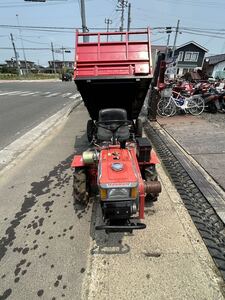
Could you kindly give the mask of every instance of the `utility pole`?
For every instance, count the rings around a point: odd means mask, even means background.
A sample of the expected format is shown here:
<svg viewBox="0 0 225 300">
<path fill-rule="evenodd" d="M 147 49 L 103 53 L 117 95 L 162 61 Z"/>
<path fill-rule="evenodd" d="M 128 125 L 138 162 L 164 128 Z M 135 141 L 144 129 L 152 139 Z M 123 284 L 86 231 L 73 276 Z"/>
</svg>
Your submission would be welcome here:
<svg viewBox="0 0 225 300">
<path fill-rule="evenodd" d="M 130 31 L 131 17 L 131 3 L 129 3 L 128 6 L 128 18 L 127 23 L 128 21 L 127 26 L 127 31 L 129 32 Z"/>
<path fill-rule="evenodd" d="M 126 0 L 118 0 L 117 7 L 118 8 L 117 11 L 121 11 L 121 22 L 120 31 L 123 32 L 124 26 L 124 11 L 128 4 L 128 1 Z M 123 36 L 121 33 L 121 41 L 123 40 Z"/>
<path fill-rule="evenodd" d="M 16 14 L 18 26 L 19 26 L 19 33 L 21 41 L 22 48 L 23 52 L 24 62 L 25 64 L 26 74 L 28 73 L 28 69 L 26 57 L 25 52 L 23 41 L 22 35 L 22 31 L 20 27 L 19 19 L 19 15 L 17 14 Z"/>
<path fill-rule="evenodd" d="M 172 27 L 166 27 L 166 32 L 168 35 L 166 48 L 165 55 L 165 59 L 167 59 L 168 55 L 169 43 L 170 39 L 170 35 L 172 32 Z"/>
<path fill-rule="evenodd" d="M 108 18 L 106 19 L 105 17 L 105 23 L 107 26 L 107 32 L 109 32 L 109 27 L 112 23 L 112 20 Z M 108 34 L 107 36 L 107 43 L 108 41 Z"/>
<path fill-rule="evenodd" d="M 54 73 L 56 74 L 55 60 L 54 53 L 54 49 L 53 42 L 51 42 L 51 49 L 52 53 L 53 63 Z"/>
<path fill-rule="evenodd" d="M 63 64 L 63 68 L 65 64 L 65 59 L 64 52 L 65 48 L 63 46 L 63 44 L 61 50 L 62 50 Z"/>
<path fill-rule="evenodd" d="M 85 7 L 85 2 L 84 0 L 80 0 L 81 12 L 82 28 L 83 33 L 84 33 L 88 32 L 86 22 Z M 89 42 L 89 37 L 87 36 L 83 36 L 83 42 Z"/>
<path fill-rule="evenodd" d="M 19 77 L 20 75 L 20 68 L 18 60 L 18 56 L 15 45 L 13 37 L 13 35 L 14 34 L 10 33 L 11 40 L 14 51 L 16 62 L 17 69 L 18 75 Z"/>
<path fill-rule="evenodd" d="M 179 27 L 180 21 L 179 19 L 177 23 L 175 35 L 173 48 L 172 57 L 174 57 L 175 50 L 176 46 L 177 36 L 179 31 Z"/>
</svg>

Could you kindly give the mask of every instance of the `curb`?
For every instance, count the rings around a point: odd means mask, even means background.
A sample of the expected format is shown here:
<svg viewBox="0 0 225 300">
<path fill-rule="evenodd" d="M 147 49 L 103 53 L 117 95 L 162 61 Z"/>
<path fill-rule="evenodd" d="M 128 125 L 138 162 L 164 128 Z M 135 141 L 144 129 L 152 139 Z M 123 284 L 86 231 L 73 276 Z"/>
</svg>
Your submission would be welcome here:
<svg viewBox="0 0 225 300">
<path fill-rule="evenodd" d="M 48 136 L 51 131 L 65 121 L 75 108 L 80 105 L 82 101 L 79 94 L 76 99 L 75 98 L 73 103 L 65 107 L 49 118 L 42 122 L 38 125 L 10 144 L 0 151 L 0 176 L 7 170 L 16 165 L 17 161 L 24 157 L 26 155 L 37 145 Z"/>
</svg>

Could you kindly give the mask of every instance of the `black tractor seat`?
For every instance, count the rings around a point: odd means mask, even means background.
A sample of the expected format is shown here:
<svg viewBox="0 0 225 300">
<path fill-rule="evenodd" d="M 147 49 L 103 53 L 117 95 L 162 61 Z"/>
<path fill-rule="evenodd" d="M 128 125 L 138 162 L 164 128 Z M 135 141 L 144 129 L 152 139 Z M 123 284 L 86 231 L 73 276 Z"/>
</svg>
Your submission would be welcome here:
<svg viewBox="0 0 225 300">
<path fill-rule="evenodd" d="M 98 140 L 103 141 L 110 141 L 113 137 L 113 133 L 115 130 L 115 138 L 120 142 L 124 142 L 129 139 L 130 134 L 128 124 L 130 123 L 127 119 L 127 114 L 126 110 L 118 108 L 110 108 L 108 109 L 103 109 L 99 111 L 99 118 L 97 124 L 98 128 L 97 132 L 97 136 Z"/>
</svg>

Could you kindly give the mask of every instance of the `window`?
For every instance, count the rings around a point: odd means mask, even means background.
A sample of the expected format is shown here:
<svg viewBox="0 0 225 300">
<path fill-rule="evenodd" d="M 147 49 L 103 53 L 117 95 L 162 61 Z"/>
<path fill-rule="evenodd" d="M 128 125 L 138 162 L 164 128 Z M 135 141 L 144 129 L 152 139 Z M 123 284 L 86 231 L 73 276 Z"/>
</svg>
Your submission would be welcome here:
<svg viewBox="0 0 225 300">
<path fill-rule="evenodd" d="M 183 53 L 184 55 L 183 51 L 180 51 L 178 57 L 178 61 L 182 61 L 183 59 Z"/>
<path fill-rule="evenodd" d="M 199 54 L 199 52 L 192 52 L 192 61 L 193 61 L 197 62 Z"/>
<path fill-rule="evenodd" d="M 199 54 L 199 52 L 193 52 L 187 51 L 186 53 L 185 51 L 185 56 L 184 61 L 188 61 L 197 62 Z"/>
</svg>

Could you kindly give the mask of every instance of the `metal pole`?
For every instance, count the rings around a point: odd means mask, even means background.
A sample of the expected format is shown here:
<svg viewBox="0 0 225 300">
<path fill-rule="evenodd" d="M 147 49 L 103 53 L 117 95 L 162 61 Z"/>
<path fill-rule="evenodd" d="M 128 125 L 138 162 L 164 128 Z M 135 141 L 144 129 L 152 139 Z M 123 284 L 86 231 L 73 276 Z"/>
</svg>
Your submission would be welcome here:
<svg viewBox="0 0 225 300">
<path fill-rule="evenodd" d="M 119 11 L 121 11 L 121 22 L 120 31 L 123 32 L 124 26 L 124 10 L 126 6 L 127 8 L 128 1 L 126 0 L 118 0 L 118 2 L 117 7 L 120 8 L 116 10 Z M 121 41 L 123 40 L 123 36 L 121 33 Z"/>
<path fill-rule="evenodd" d="M 124 1 L 122 0 L 122 5 L 121 20 L 121 30 L 119 31 L 123 32 L 124 20 Z M 121 35 L 121 42 L 123 39 L 123 35 Z"/>
<path fill-rule="evenodd" d="M 62 49 L 63 63 L 63 68 L 65 64 L 65 60 L 64 51 L 65 49 L 62 44 Z"/>
<path fill-rule="evenodd" d="M 165 55 L 165 59 L 167 59 L 168 55 L 168 51 L 170 38 L 170 32 L 168 35 L 167 42 Z"/>
<path fill-rule="evenodd" d="M 172 57 L 174 57 L 175 50 L 176 46 L 177 36 L 179 31 L 179 27 L 180 21 L 179 19 L 177 23 L 176 31 L 175 35 L 173 48 Z"/>
<path fill-rule="evenodd" d="M 28 73 L 28 69 L 26 57 L 25 52 L 23 41 L 22 36 L 22 31 L 20 27 L 19 28 L 19 33 L 21 41 L 22 48 L 24 60 L 25 64 L 26 74 Z M 20 26 L 19 20 L 19 16 L 20 15 L 16 14 L 18 26 Z"/>
<path fill-rule="evenodd" d="M 82 25 L 82 29 L 83 33 L 87 32 L 86 18 L 85 11 L 85 2 L 84 0 L 80 0 L 81 10 L 81 15 Z M 87 36 L 83 36 L 83 42 L 89 42 L 89 37 Z"/>
<path fill-rule="evenodd" d="M 16 62 L 17 68 L 18 76 L 20 76 L 20 69 L 18 60 L 18 56 L 15 45 L 13 37 L 13 35 L 14 34 L 10 33 L 11 40 L 14 51 Z"/>
<path fill-rule="evenodd" d="M 51 42 L 51 49 L 52 53 L 53 63 L 54 73 L 56 74 L 55 60 L 54 53 L 54 49 L 53 42 Z"/>
<path fill-rule="evenodd" d="M 105 19 L 105 24 L 107 24 L 107 32 L 109 32 L 109 25 L 113 24 L 112 23 L 112 20 L 108 18 L 109 19 Z M 107 36 L 107 43 L 108 41 L 108 34 Z"/>
<path fill-rule="evenodd" d="M 163 74 L 161 74 L 160 69 L 162 62 L 164 62 L 165 58 L 165 54 L 163 53 L 158 53 L 158 55 L 155 68 L 154 70 L 153 81 L 152 79 L 151 85 L 148 103 L 149 110 L 148 111 L 148 116 L 150 121 L 156 121 L 157 113 L 157 106 L 159 99 L 160 95 L 159 94 L 159 90 L 156 88 L 157 86 L 158 81 L 162 82 L 162 75 L 164 76 L 164 72 Z"/>
<path fill-rule="evenodd" d="M 129 32 L 130 31 L 131 17 L 131 3 L 129 3 L 128 6 L 128 18 L 127 31 Z"/>
</svg>

